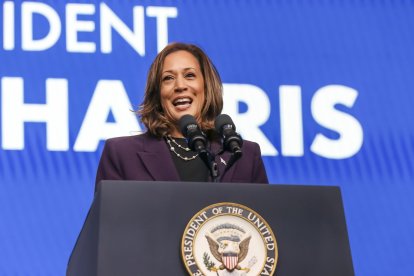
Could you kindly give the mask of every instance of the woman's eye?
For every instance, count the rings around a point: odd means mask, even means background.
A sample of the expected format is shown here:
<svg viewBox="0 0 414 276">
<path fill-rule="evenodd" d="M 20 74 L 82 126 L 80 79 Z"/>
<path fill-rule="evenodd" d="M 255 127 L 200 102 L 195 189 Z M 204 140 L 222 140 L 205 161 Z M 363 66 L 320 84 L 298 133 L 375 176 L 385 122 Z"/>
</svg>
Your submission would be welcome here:
<svg viewBox="0 0 414 276">
<path fill-rule="evenodd" d="M 173 77 L 169 75 L 168 76 L 164 76 L 162 80 L 165 81 L 167 81 L 173 79 Z"/>
<path fill-rule="evenodd" d="M 190 73 L 186 74 L 186 77 L 189 78 L 194 78 L 195 76 L 195 74 L 193 73 Z"/>
</svg>

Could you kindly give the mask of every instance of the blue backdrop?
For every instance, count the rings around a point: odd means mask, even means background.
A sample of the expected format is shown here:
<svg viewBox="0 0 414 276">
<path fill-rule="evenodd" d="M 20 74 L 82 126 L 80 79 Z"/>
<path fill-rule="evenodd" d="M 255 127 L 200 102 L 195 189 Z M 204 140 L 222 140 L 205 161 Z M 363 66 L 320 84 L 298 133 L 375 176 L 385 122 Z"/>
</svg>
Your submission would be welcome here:
<svg viewBox="0 0 414 276">
<path fill-rule="evenodd" d="M 357 275 L 412 275 L 414 271 L 414 199 L 414 126 L 412 122 L 414 97 L 414 2 L 401 0 L 365 1 L 321 0 L 269 1 L 61 1 L 2 1 L 0 8 L 0 94 L 0 275 L 64 275 L 67 261 L 93 198 L 95 172 L 105 138 L 133 134 L 142 129 L 132 112 L 141 102 L 148 67 L 159 50 L 169 42 L 180 41 L 198 44 L 208 53 L 218 69 L 225 85 L 225 111 L 232 116 L 244 138 L 259 142 L 271 184 L 340 185 L 342 192 L 355 271 Z"/>
</svg>

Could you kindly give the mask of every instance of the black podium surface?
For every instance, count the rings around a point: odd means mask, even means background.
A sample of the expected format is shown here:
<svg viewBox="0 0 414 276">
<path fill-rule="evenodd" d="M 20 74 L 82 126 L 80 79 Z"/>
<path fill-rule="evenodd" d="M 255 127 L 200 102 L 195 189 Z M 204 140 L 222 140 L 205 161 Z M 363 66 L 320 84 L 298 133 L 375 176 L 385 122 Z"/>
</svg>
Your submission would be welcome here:
<svg viewBox="0 0 414 276">
<path fill-rule="evenodd" d="M 221 202 L 232 202 L 244 205 L 256 211 L 268 222 L 276 237 L 279 255 L 275 275 L 337 276 L 354 275 L 346 225 L 339 187 L 220 183 L 113 181 L 102 181 L 97 192 L 68 264 L 67 276 L 158 275 L 188 275 L 181 259 L 180 247 L 182 235 L 187 224 L 196 213 L 207 206 Z"/>
</svg>

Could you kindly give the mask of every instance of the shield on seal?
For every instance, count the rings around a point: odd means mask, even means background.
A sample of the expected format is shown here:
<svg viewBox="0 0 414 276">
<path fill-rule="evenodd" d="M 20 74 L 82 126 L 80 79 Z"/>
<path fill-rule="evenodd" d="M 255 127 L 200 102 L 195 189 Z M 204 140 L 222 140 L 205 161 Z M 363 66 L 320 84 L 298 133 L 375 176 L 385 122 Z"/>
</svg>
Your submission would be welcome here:
<svg viewBox="0 0 414 276">
<path fill-rule="evenodd" d="M 223 253 L 222 258 L 222 262 L 226 268 L 230 271 L 234 270 L 238 263 L 238 254 L 236 253 Z"/>
</svg>

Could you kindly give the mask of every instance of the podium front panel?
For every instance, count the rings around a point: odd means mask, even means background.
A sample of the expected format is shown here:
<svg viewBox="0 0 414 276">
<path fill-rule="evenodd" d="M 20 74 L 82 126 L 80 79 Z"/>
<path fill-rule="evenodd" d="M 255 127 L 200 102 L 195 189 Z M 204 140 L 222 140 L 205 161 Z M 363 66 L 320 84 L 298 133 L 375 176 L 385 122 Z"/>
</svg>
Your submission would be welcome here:
<svg viewBox="0 0 414 276">
<path fill-rule="evenodd" d="M 278 258 L 275 275 L 340 276 L 354 275 L 344 214 L 339 187 L 224 183 L 162 182 L 116 181 L 101 181 L 87 218 L 69 262 L 67 275 L 86 276 L 141 275 L 188 275 L 181 259 L 180 245 L 184 230 L 187 224 L 197 212 L 210 205 L 221 202 L 231 202 L 247 206 L 261 215 L 268 223 L 275 234 L 278 248 Z"/>
</svg>

